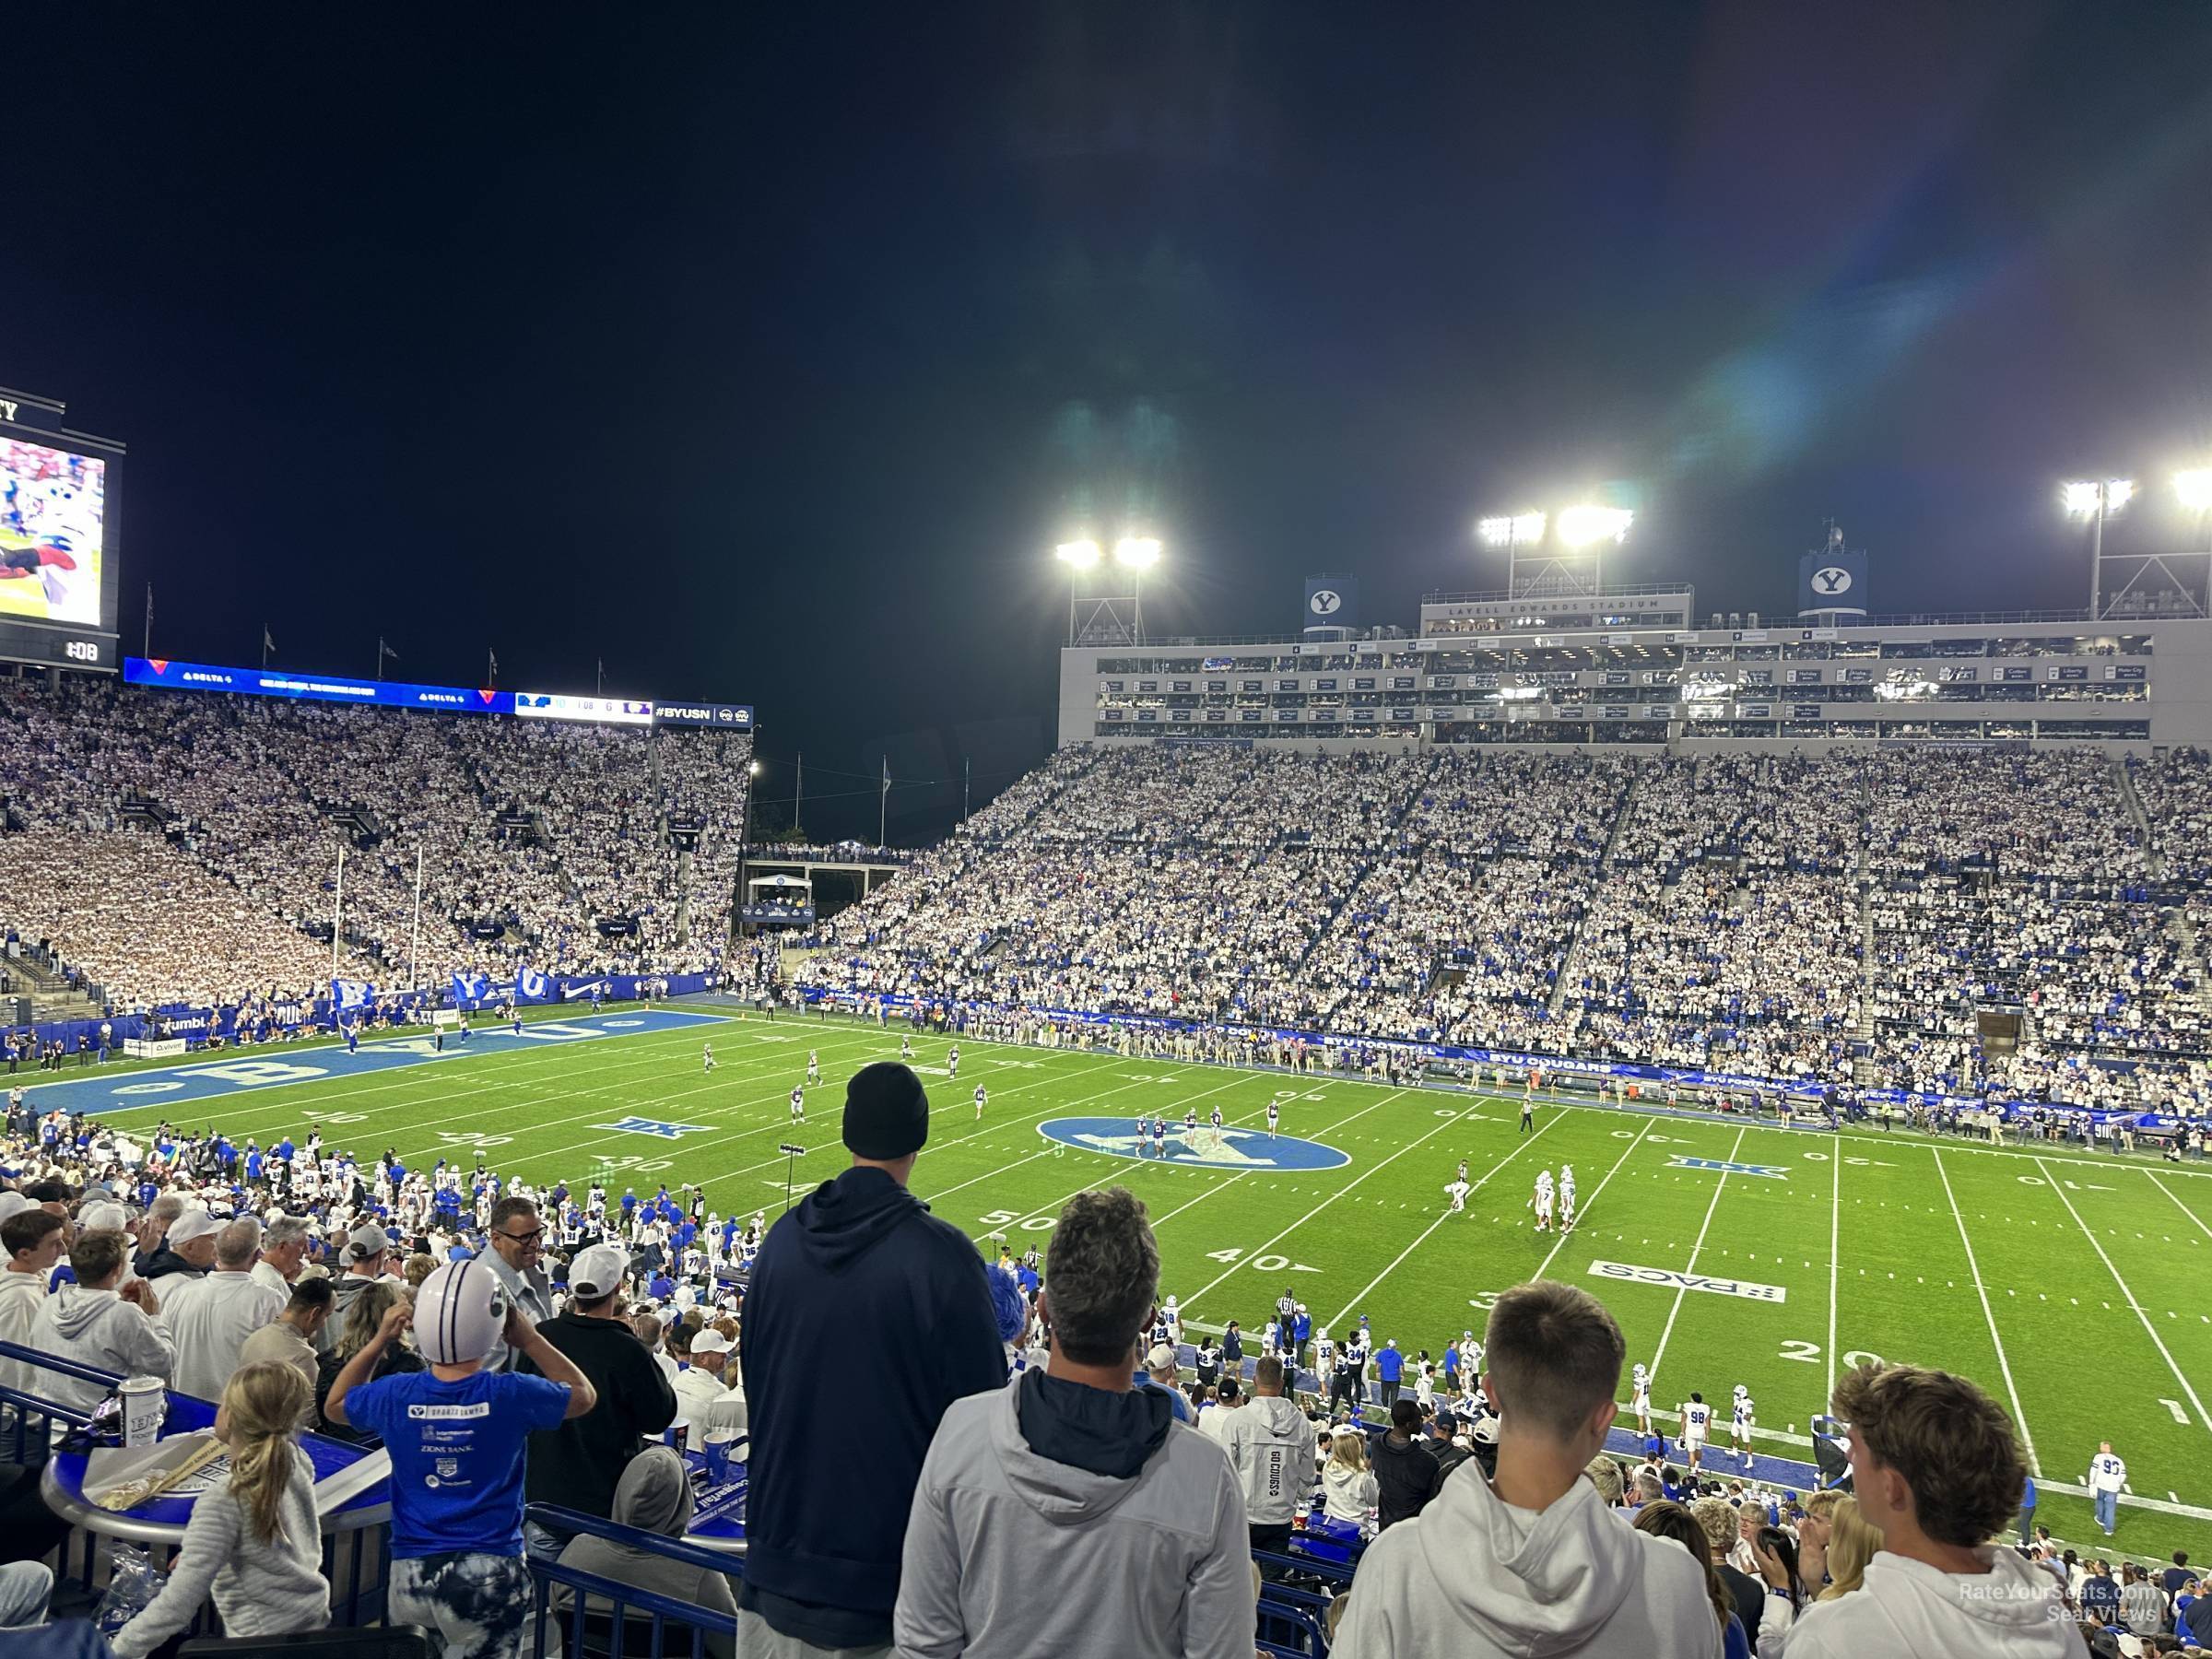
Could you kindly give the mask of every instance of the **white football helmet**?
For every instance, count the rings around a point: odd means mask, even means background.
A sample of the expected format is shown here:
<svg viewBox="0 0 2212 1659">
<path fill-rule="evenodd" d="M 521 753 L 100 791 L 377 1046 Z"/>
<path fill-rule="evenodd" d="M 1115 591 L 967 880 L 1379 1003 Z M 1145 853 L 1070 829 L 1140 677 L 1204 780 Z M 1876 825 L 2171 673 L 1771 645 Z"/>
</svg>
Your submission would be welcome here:
<svg viewBox="0 0 2212 1659">
<path fill-rule="evenodd" d="M 445 1264 L 428 1276 L 418 1294 L 413 1320 L 417 1344 L 425 1359 L 432 1363 L 456 1364 L 486 1358 L 500 1345 L 508 1312 L 508 1297 L 498 1277 L 479 1259 Z"/>
</svg>

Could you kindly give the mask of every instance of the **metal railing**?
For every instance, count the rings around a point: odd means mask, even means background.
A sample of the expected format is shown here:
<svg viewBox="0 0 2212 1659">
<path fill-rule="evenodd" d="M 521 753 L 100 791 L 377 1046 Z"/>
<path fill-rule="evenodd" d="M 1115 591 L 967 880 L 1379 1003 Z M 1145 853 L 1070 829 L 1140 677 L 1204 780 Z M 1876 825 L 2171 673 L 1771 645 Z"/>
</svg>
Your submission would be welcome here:
<svg viewBox="0 0 2212 1659">
<path fill-rule="evenodd" d="M 713 1651 L 725 1653 L 735 1646 L 736 1624 L 733 1614 L 646 1590 L 533 1554 L 528 1562 L 537 1591 L 529 1650 L 532 1659 L 565 1654 L 568 1659 L 666 1659 L 674 1653 L 710 1659 L 709 1636 L 725 1638 Z M 532 1503 L 525 1511 L 526 1520 L 559 1533 L 591 1536 L 735 1578 L 741 1576 L 740 1558 L 557 1506 Z M 557 1598 L 556 1587 L 570 1593 Z"/>
</svg>

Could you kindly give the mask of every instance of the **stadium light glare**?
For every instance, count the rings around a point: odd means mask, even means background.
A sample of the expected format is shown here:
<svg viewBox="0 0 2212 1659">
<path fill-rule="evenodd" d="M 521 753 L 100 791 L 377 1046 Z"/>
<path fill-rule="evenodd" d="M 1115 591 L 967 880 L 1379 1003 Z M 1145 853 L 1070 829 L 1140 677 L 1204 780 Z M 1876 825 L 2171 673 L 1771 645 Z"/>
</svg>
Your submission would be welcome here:
<svg viewBox="0 0 2212 1659">
<path fill-rule="evenodd" d="M 759 761 L 756 759 L 749 762 L 748 767 L 748 775 L 758 777 L 761 771 L 761 766 Z"/>
<path fill-rule="evenodd" d="M 1098 566 L 1101 559 L 1101 551 L 1097 541 L 1087 538 L 1080 538 L 1058 545 L 1054 552 L 1058 560 L 1078 570 L 1089 570 Z"/>
<path fill-rule="evenodd" d="M 1114 562 L 1126 569 L 1140 571 L 1151 569 L 1159 563 L 1162 551 L 1162 544 L 1158 538 L 1147 536 L 1124 536 L 1116 542 L 1113 550 Z"/>
<path fill-rule="evenodd" d="M 2062 486 L 2062 501 L 2065 509 L 2069 514 L 2087 515 L 2097 512 L 2100 495 L 2100 488 L 2096 483 L 2086 481 L 2073 481 Z"/>
<path fill-rule="evenodd" d="M 2091 516 L 2102 512 L 2107 514 L 2121 510 L 2131 500 L 2136 487 L 2131 479 L 2112 479 L 2103 482 L 2076 481 L 2065 484 L 2062 490 L 2062 500 L 2066 512 L 2077 516 Z"/>
<path fill-rule="evenodd" d="M 1543 539 L 1547 515 L 1540 511 L 1518 514 L 1486 517 L 1477 522 L 1477 535 L 1486 545 L 1494 547 L 1531 545 Z"/>
<path fill-rule="evenodd" d="M 2118 511 L 2129 502 L 2136 491 L 2136 483 L 2129 479 L 2113 479 L 2108 481 L 2104 487 L 2108 511 Z"/>
<path fill-rule="evenodd" d="M 1607 539 L 1618 543 L 1625 538 L 1634 516 L 1632 511 L 1594 505 L 1579 505 L 1561 510 L 1557 520 L 1557 535 L 1563 544 L 1571 547 L 1590 546 Z"/>
<path fill-rule="evenodd" d="M 2212 511 L 2212 466 L 2181 471 L 2174 476 L 2173 483 L 2176 493 L 2184 508 L 2194 511 Z"/>
</svg>

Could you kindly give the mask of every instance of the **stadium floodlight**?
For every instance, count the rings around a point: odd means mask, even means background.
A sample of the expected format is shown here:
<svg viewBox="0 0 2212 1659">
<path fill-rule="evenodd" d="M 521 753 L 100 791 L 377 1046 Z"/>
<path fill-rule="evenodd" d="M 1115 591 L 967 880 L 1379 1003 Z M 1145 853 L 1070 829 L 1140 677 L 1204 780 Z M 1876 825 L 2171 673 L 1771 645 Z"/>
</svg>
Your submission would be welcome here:
<svg viewBox="0 0 2212 1659">
<path fill-rule="evenodd" d="M 1125 535 L 1117 541 L 1113 549 L 1113 559 L 1118 565 L 1132 571 L 1140 571 L 1151 569 L 1159 563 L 1162 551 L 1162 543 L 1156 537 Z"/>
<path fill-rule="evenodd" d="M 748 775 L 758 777 L 761 771 L 761 764 L 757 759 L 748 763 Z"/>
<path fill-rule="evenodd" d="M 1098 566 L 1101 559 L 1101 551 L 1098 542 L 1088 538 L 1079 538 L 1060 544 L 1055 547 L 1055 556 L 1058 560 L 1078 570 L 1088 570 Z"/>
<path fill-rule="evenodd" d="M 2176 493 L 2184 508 L 2194 511 L 2212 511 L 2212 466 L 2181 471 L 2174 476 L 2173 483 Z"/>
<path fill-rule="evenodd" d="M 1488 517 L 1478 521 L 1477 535 L 1487 546 L 1508 547 L 1531 545 L 1543 539 L 1548 515 L 1540 511 L 1517 514 Z"/>
<path fill-rule="evenodd" d="M 1594 505 L 1579 505 L 1561 510 L 1557 518 L 1557 535 L 1560 542 L 1571 547 L 1587 547 L 1607 540 L 1618 543 L 1624 539 L 1635 517 L 1632 511 Z"/>
<path fill-rule="evenodd" d="M 2131 479 L 2112 479 L 2104 481 L 2076 481 L 2065 484 L 2061 492 L 2065 512 L 2077 516 L 2097 515 L 2119 511 L 2131 500 L 2136 487 Z"/>
</svg>

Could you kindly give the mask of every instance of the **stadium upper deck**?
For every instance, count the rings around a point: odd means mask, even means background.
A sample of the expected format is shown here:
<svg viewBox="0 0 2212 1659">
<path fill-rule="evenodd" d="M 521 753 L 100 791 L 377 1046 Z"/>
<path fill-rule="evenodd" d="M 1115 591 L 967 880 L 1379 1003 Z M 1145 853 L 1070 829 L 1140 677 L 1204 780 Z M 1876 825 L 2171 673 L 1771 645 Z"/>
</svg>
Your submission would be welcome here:
<svg viewBox="0 0 2212 1659">
<path fill-rule="evenodd" d="M 2212 621 L 2200 618 L 1882 620 L 1697 627 L 1688 590 L 1602 596 L 1571 604 L 1441 594 L 1423 604 L 1419 638 L 1213 643 L 1204 641 L 1069 647 L 1062 652 L 1059 742 L 1143 740 L 1177 735 L 1347 747 L 1412 744 L 1621 745 L 1786 750 L 1894 741 L 2092 745 L 2126 748 L 2212 744 Z"/>
</svg>

